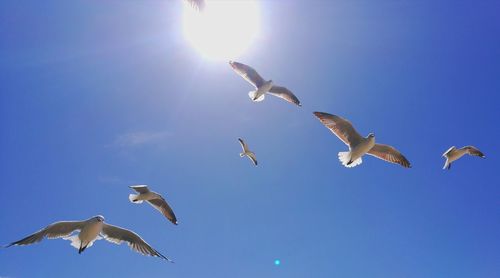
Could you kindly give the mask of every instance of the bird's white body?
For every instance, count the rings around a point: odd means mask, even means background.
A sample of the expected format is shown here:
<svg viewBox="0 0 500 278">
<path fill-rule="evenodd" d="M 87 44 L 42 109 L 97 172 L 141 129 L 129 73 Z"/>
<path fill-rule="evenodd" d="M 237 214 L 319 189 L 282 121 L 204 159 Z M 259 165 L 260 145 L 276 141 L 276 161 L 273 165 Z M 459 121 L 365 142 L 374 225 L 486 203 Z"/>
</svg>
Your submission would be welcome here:
<svg viewBox="0 0 500 278">
<path fill-rule="evenodd" d="M 142 203 L 143 201 L 147 201 L 155 199 L 161 198 L 161 196 L 155 192 L 149 191 L 149 192 L 137 194 L 130 194 L 129 196 L 129 200 L 134 203 Z"/>
<path fill-rule="evenodd" d="M 250 158 L 251 156 L 255 156 L 255 153 L 250 151 L 248 151 L 240 153 L 240 157 L 242 157 L 246 156 Z"/>
<path fill-rule="evenodd" d="M 135 185 L 129 187 L 134 190 L 140 194 L 130 194 L 129 199 L 132 203 L 139 204 L 143 203 L 144 200 L 159 211 L 170 221 L 176 225 L 178 224 L 177 219 L 172 209 L 164 198 L 159 194 L 155 192 L 149 190 L 148 185 Z"/>
<path fill-rule="evenodd" d="M 251 100 L 255 102 L 260 102 L 264 100 L 266 93 L 271 95 L 282 99 L 288 102 L 296 105 L 301 107 L 300 101 L 290 90 L 285 87 L 275 85 L 272 80 L 266 81 L 258 74 L 256 70 L 249 66 L 238 62 L 233 61 L 229 61 L 230 66 L 232 67 L 235 72 L 247 81 L 254 86 L 255 90 L 248 93 Z"/>
<path fill-rule="evenodd" d="M 168 261 L 171 261 L 154 249 L 137 234 L 129 230 L 116 226 L 105 223 L 103 216 L 98 215 L 89 219 L 80 221 L 61 221 L 53 223 L 38 231 L 22 239 L 5 246 L 8 247 L 15 245 L 30 245 L 41 241 L 45 238 L 54 239 L 60 238 L 72 241 L 71 245 L 79 250 L 78 252 L 81 253 L 87 248 L 93 245 L 96 240 L 103 238 L 108 241 L 116 244 L 120 244 L 125 241 L 132 249 L 144 255 L 159 257 Z"/>
<path fill-rule="evenodd" d="M 273 83 L 270 79 L 270 81 L 265 82 L 262 86 L 258 87 L 257 90 L 249 92 L 249 96 L 252 101 L 257 102 L 264 100 L 265 96 L 265 94 L 273 87 Z"/>
<path fill-rule="evenodd" d="M 442 156 L 446 158 L 446 160 L 443 169 L 450 169 L 451 165 L 451 163 L 459 159 L 465 155 L 466 154 L 468 154 L 472 156 L 478 156 L 482 158 L 485 158 L 484 154 L 478 149 L 476 147 L 472 146 L 468 145 L 470 146 L 465 146 L 461 148 L 457 148 L 454 146 L 450 147 Z"/>
<path fill-rule="evenodd" d="M 101 233 L 103 226 L 104 221 L 99 221 L 95 218 L 92 218 L 85 221 L 83 226 L 80 232 L 76 235 L 63 238 L 71 241 L 71 245 L 77 249 L 81 250 L 92 246 L 95 241 L 102 238 L 98 235 Z"/>
<path fill-rule="evenodd" d="M 468 152 L 464 149 L 457 149 L 454 145 L 448 152 L 443 155 L 443 157 L 446 157 L 448 162 L 450 163 L 455 161 L 459 159 L 467 153 Z"/>
<path fill-rule="evenodd" d="M 314 112 L 313 114 L 334 134 L 344 143 L 349 147 L 349 151 L 338 153 L 339 161 L 346 167 L 350 168 L 358 165 L 362 163 L 362 156 L 366 154 L 373 156 L 388 162 L 398 164 L 406 168 L 410 168 L 411 166 L 410 162 L 396 149 L 392 146 L 378 143 L 375 143 L 375 136 L 372 132 L 366 137 L 362 137 L 355 129 L 349 121 L 338 116 L 322 112 Z"/>
<path fill-rule="evenodd" d="M 355 146 L 348 152 L 339 152 L 338 154 L 340 162 L 346 167 L 354 167 L 362 163 L 362 157 L 368 152 L 372 149 L 375 144 L 375 136 L 369 136 L 364 138 Z"/>
<path fill-rule="evenodd" d="M 240 138 L 238 138 L 238 142 L 239 141 L 242 148 L 242 152 L 240 153 L 240 157 L 245 157 L 245 156 L 249 158 L 256 167 L 258 164 L 255 153 L 249 150 L 248 145 Z"/>
</svg>

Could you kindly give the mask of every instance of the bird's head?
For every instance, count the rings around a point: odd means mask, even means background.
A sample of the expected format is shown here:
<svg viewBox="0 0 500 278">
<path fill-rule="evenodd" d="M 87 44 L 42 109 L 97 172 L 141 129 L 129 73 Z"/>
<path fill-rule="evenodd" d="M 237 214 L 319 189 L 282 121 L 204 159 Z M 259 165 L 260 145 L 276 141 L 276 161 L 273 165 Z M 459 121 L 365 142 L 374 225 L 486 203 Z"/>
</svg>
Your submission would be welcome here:
<svg viewBox="0 0 500 278">
<path fill-rule="evenodd" d="M 273 81 L 271 80 L 270 80 L 266 82 L 265 81 L 264 86 L 268 86 L 269 90 L 273 85 Z"/>
<path fill-rule="evenodd" d="M 369 133 L 367 137 L 369 139 L 375 138 L 375 137 L 374 133 Z"/>
<path fill-rule="evenodd" d="M 98 216 L 94 216 L 92 219 L 98 222 L 104 222 L 105 219 L 104 216 L 100 215 L 96 215 Z"/>
</svg>

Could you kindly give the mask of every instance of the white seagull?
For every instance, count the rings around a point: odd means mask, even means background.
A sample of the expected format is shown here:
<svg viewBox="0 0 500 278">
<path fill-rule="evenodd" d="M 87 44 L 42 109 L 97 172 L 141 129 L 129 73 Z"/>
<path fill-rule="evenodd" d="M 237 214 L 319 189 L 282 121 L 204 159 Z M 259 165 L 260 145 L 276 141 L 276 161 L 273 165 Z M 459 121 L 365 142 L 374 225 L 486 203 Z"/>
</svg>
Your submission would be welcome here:
<svg viewBox="0 0 500 278">
<path fill-rule="evenodd" d="M 194 9 L 197 11 L 203 11 L 203 10 L 205 7 L 205 0 L 183 0 Z"/>
<path fill-rule="evenodd" d="M 257 102 L 264 100 L 265 94 L 269 94 L 278 97 L 296 105 L 301 106 L 300 102 L 298 99 L 291 91 L 284 87 L 274 85 L 272 80 L 266 81 L 258 74 L 256 70 L 249 66 L 235 61 L 230 61 L 229 63 L 235 72 L 238 74 L 254 86 L 256 90 L 254 91 L 250 91 L 248 95 L 252 101 Z"/>
<path fill-rule="evenodd" d="M 149 190 L 147 185 L 135 185 L 133 186 L 128 186 L 140 194 L 129 194 L 129 200 L 133 203 L 139 204 L 146 201 L 152 206 L 159 211 L 169 220 L 174 224 L 177 225 L 177 220 L 175 215 L 173 211 L 169 205 L 163 197 L 159 194 L 155 192 Z"/>
<path fill-rule="evenodd" d="M 362 163 L 362 156 L 365 154 L 371 155 L 391 163 L 395 163 L 407 168 L 411 167 L 410 162 L 397 150 L 392 146 L 375 143 L 375 135 L 371 132 L 366 138 L 363 137 L 357 132 L 349 121 L 338 116 L 320 112 L 314 112 L 314 115 L 333 133 L 350 148 L 348 152 L 339 152 L 338 155 L 340 162 L 346 167 L 354 167 Z"/>
<path fill-rule="evenodd" d="M 248 148 L 248 145 L 242 140 L 244 139 L 238 138 L 238 140 L 242 148 L 242 153 L 240 153 L 240 157 L 242 157 L 246 156 L 252 161 L 255 166 L 258 164 L 256 158 L 255 153 L 251 152 Z"/>
<path fill-rule="evenodd" d="M 446 158 L 446 161 L 444 165 L 443 169 L 450 169 L 452 162 L 453 162 L 459 159 L 466 154 L 483 158 L 485 158 L 485 156 L 480 150 L 473 146 L 465 146 L 459 149 L 458 149 L 454 146 L 453 146 L 447 150 L 442 156 Z"/>
<path fill-rule="evenodd" d="M 132 249 L 144 255 L 159 257 L 168 261 L 172 261 L 154 249 L 137 234 L 129 230 L 116 226 L 111 225 L 104 223 L 104 216 L 98 215 L 89 219 L 81 221 L 62 221 L 53 223 L 35 233 L 20 240 L 5 246 L 8 247 L 15 245 L 29 245 L 39 242 L 45 238 L 53 239 L 62 238 L 71 241 L 71 245 L 79 250 L 78 253 L 82 253 L 87 247 L 91 247 L 96 240 L 104 238 L 108 241 L 116 244 L 120 244 L 125 240 Z M 72 235 L 77 230 L 78 234 Z"/>
</svg>

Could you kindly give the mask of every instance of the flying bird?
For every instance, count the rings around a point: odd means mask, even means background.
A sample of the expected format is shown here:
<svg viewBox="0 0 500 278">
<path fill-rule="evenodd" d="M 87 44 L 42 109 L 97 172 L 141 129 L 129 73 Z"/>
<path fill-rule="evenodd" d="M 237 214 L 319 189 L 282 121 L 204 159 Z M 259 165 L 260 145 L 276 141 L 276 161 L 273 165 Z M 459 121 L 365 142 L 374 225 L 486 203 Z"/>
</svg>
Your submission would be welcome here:
<svg viewBox="0 0 500 278">
<path fill-rule="evenodd" d="M 443 169 L 450 169 L 452 162 L 453 162 L 459 159 L 466 154 L 483 158 L 485 158 L 485 156 L 480 150 L 473 146 L 465 146 L 461 148 L 457 149 L 455 146 L 451 146 L 442 156 L 446 158 L 446 161 L 444 165 Z"/>
<path fill-rule="evenodd" d="M 205 7 L 205 0 L 183 0 L 194 9 L 197 11 L 203 11 Z"/>
<path fill-rule="evenodd" d="M 258 74 L 256 70 L 249 66 L 235 61 L 230 61 L 229 63 L 234 71 L 255 87 L 256 91 L 250 91 L 248 94 L 251 100 L 255 102 L 259 102 L 264 100 L 266 94 L 272 95 L 278 97 L 291 103 L 296 105 L 301 106 L 299 99 L 288 89 L 284 87 L 274 85 L 272 80 L 266 81 Z"/>
<path fill-rule="evenodd" d="M 255 153 L 251 152 L 248 148 L 248 145 L 242 140 L 244 139 L 238 138 L 238 140 L 242 148 L 242 153 L 240 153 L 240 157 L 242 157 L 247 156 L 253 163 L 256 167 L 258 164 L 256 158 Z"/>
<path fill-rule="evenodd" d="M 135 186 L 128 186 L 139 194 L 129 194 L 129 200 L 133 203 L 139 204 L 146 201 L 152 206 L 159 211 L 170 221 L 177 226 L 177 220 L 175 215 L 173 211 L 169 205 L 163 197 L 159 194 L 155 192 L 149 190 L 148 185 L 133 185 Z"/>
<path fill-rule="evenodd" d="M 92 246 L 95 241 L 103 238 L 112 243 L 119 244 L 123 242 L 127 242 L 131 249 L 144 255 L 152 256 L 161 258 L 171 262 L 172 261 L 154 249 L 137 234 L 129 230 L 116 226 L 111 225 L 104 222 L 104 216 L 98 215 L 89 219 L 81 221 L 62 221 L 53 223 L 31 235 L 5 246 L 8 247 L 15 245 L 28 245 L 40 242 L 43 238 L 55 239 L 60 238 L 71 241 L 71 245 L 78 249 L 79 255 L 87 248 Z M 78 232 L 78 234 L 72 235 L 74 232 Z"/>
<path fill-rule="evenodd" d="M 355 129 L 349 121 L 338 116 L 320 112 L 314 112 L 314 115 L 333 133 L 350 148 L 348 152 L 339 152 L 338 155 L 340 162 L 346 167 L 354 167 L 362 163 L 362 156 L 366 154 L 371 155 L 391 163 L 395 163 L 407 168 L 411 167 L 410 162 L 397 150 L 392 146 L 375 143 L 375 136 L 372 132 L 366 137 L 362 137 Z"/>
</svg>

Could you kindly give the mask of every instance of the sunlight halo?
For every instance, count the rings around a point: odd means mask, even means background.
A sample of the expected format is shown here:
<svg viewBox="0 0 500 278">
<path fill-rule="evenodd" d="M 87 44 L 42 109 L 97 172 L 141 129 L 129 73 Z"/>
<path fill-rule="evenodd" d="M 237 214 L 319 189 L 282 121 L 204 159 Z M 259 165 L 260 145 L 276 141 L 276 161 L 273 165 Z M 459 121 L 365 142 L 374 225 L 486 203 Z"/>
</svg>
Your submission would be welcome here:
<svg viewBox="0 0 500 278">
<path fill-rule="evenodd" d="M 230 1 L 216 0 L 208 0 L 204 10 L 200 12 L 193 9 L 185 3 L 183 20 L 184 32 L 185 37 L 195 49 L 205 57 L 214 60 L 227 60 L 236 59 L 245 52 L 257 36 L 260 28 L 259 7 L 258 2 L 253 0 Z"/>
</svg>

